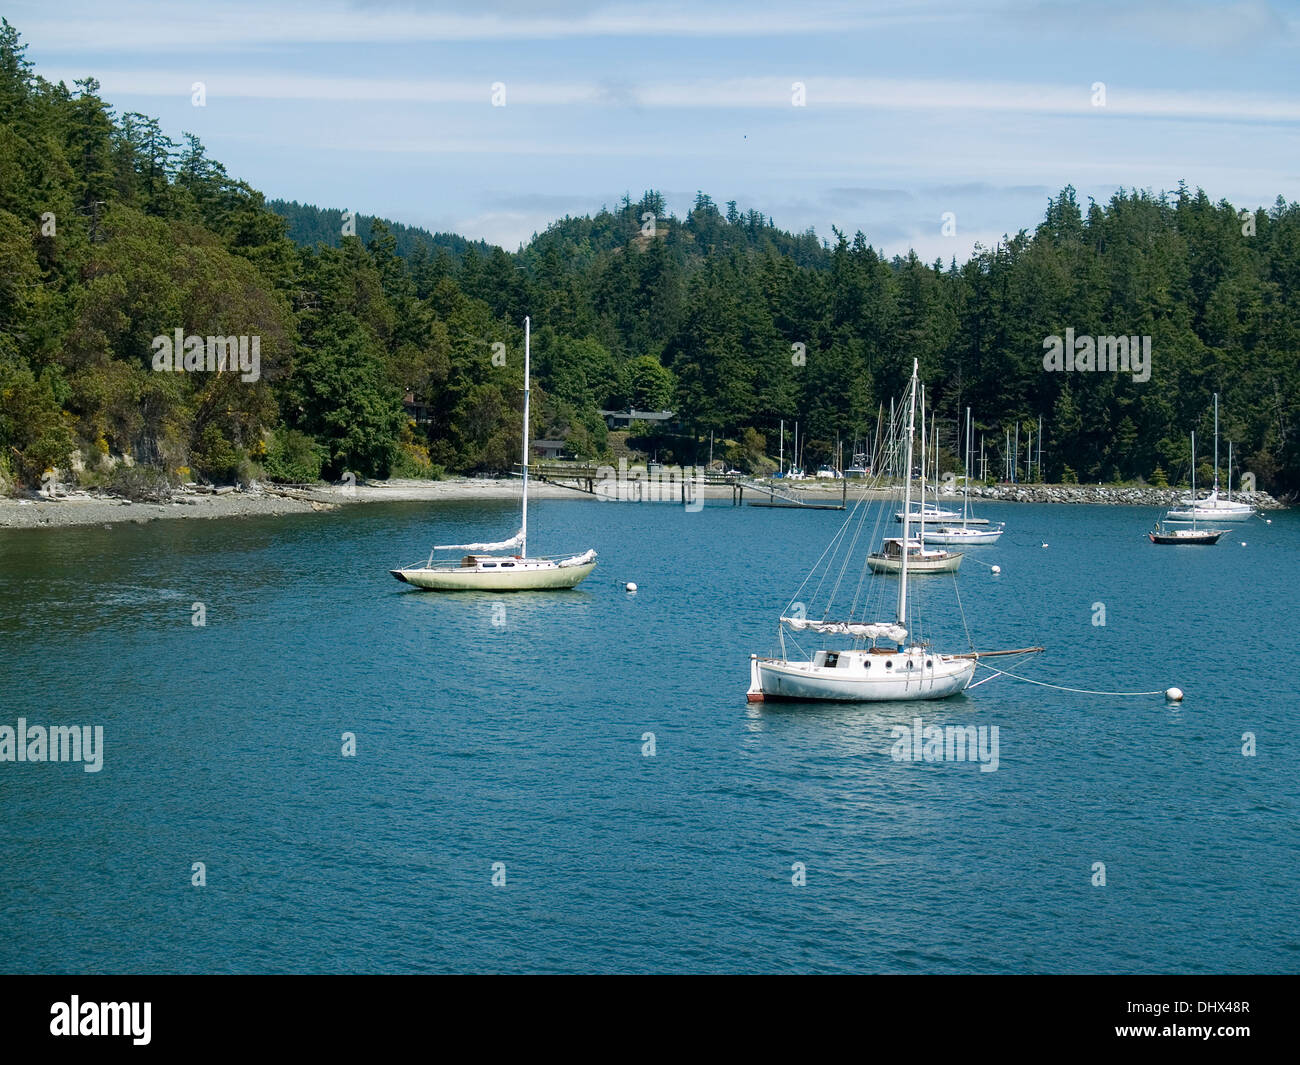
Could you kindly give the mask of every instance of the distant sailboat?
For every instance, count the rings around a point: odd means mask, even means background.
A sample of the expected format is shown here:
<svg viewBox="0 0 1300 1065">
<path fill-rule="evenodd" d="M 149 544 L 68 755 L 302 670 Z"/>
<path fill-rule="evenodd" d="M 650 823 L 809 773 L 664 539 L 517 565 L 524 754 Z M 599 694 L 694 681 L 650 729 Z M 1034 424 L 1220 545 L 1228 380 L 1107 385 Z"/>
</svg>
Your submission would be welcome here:
<svg viewBox="0 0 1300 1065">
<path fill-rule="evenodd" d="M 1190 528 L 1175 527 L 1157 522 L 1147 535 L 1152 543 L 1160 545 L 1214 545 L 1227 530 L 1219 529 L 1198 529 L 1197 524 L 1197 516 L 1193 507 Z M 1195 498 L 1195 472 L 1196 460 L 1195 431 L 1191 435 L 1191 485 L 1192 497 Z"/>
<path fill-rule="evenodd" d="M 577 555 L 549 557 L 527 557 L 530 388 L 530 319 L 525 317 L 525 334 L 521 526 L 514 536 L 505 541 L 435 546 L 425 562 L 390 571 L 396 579 L 425 590 L 452 591 L 489 591 L 493 592 L 566 589 L 576 586 L 592 572 L 596 564 L 596 551 L 589 550 Z M 434 557 L 438 551 L 455 552 L 462 557 L 435 561 Z M 518 555 L 498 554 L 515 548 L 519 549 Z"/>
<path fill-rule="evenodd" d="M 970 513 L 969 485 L 971 474 L 971 424 L 970 407 L 966 412 L 966 453 L 963 508 L 960 525 L 942 524 L 930 529 L 923 524 L 921 536 L 924 543 L 947 545 L 982 545 L 996 543 L 1004 531 L 1002 522 L 990 527 L 986 519 L 974 519 Z"/>
<path fill-rule="evenodd" d="M 1177 522 L 1196 521 L 1221 521 L 1238 522 L 1247 520 L 1255 514 L 1254 508 L 1248 504 L 1231 499 L 1231 451 L 1229 459 L 1228 499 L 1219 499 L 1218 438 L 1218 393 L 1214 393 L 1215 456 L 1213 488 L 1204 499 L 1196 500 L 1194 486 L 1190 497 L 1183 501 L 1183 506 L 1169 510 L 1165 520 Z"/>
</svg>

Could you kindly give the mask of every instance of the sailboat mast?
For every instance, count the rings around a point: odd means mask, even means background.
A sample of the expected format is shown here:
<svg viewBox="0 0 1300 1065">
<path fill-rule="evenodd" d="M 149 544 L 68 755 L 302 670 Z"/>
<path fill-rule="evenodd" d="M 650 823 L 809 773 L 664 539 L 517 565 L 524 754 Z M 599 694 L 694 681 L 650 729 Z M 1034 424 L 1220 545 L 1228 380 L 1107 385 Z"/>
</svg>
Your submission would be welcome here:
<svg viewBox="0 0 1300 1065">
<path fill-rule="evenodd" d="M 1196 504 L 1195 483 L 1196 461 L 1195 433 L 1192 429 L 1191 436 L 1191 450 L 1192 454 L 1191 465 L 1191 493 L 1192 525 L 1194 531 L 1196 528 Z"/>
<path fill-rule="evenodd" d="M 969 506 L 969 483 L 971 472 L 971 449 L 972 441 L 970 408 L 966 407 L 966 414 L 965 471 L 965 487 L 963 511 L 963 529 L 967 525 Z"/>
<path fill-rule="evenodd" d="M 928 455 L 926 430 L 924 414 L 925 406 L 925 397 L 924 386 L 919 386 L 920 390 L 919 400 L 921 415 L 920 442 L 921 452 L 919 494 L 919 521 L 918 536 L 923 538 L 924 530 L 925 503 L 926 465 Z M 905 520 L 904 537 L 904 554 L 906 554 L 907 524 Z M 905 474 L 910 479 L 911 462 L 909 458 Z"/>
<path fill-rule="evenodd" d="M 1229 455 L 1227 477 L 1227 498 L 1230 503 L 1232 499 L 1231 493 L 1232 473 L 1233 442 L 1229 440 Z"/>
<path fill-rule="evenodd" d="M 1214 432 L 1215 436 L 1214 453 L 1214 471 L 1213 494 L 1217 498 L 1219 483 L 1219 472 L 1218 449 L 1219 432 L 1218 419 L 1218 402 L 1219 398 L 1218 393 L 1214 393 Z"/>
<path fill-rule="evenodd" d="M 897 621 L 900 626 L 906 626 L 907 579 L 908 581 L 907 519 L 910 514 L 910 498 L 911 468 L 916 406 L 918 361 L 914 360 L 910 403 L 909 420 L 907 433 L 904 501 L 904 524 L 897 613 Z"/>
<path fill-rule="evenodd" d="M 525 316 L 524 391 L 522 448 L 523 482 L 521 524 L 521 557 L 527 558 L 527 518 L 528 496 L 530 400 L 530 318 Z"/>
</svg>

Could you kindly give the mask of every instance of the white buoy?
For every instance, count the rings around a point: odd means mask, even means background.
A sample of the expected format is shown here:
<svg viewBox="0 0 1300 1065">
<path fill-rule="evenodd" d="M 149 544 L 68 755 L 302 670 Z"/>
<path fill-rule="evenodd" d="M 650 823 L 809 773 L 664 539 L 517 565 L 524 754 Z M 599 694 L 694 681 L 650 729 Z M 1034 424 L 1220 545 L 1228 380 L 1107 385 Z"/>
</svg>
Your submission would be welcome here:
<svg viewBox="0 0 1300 1065">
<path fill-rule="evenodd" d="M 996 574 L 1000 574 L 1001 570 L 1000 566 L 994 564 L 991 568 L 991 572 L 996 575 Z"/>
<path fill-rule="evenodd" d="M 637 584 L 634 582 L 627 582 L 625 586 L 625 590 L 630 593 L 635 593 L 637 590 Z"/>
<path fill-rule="evenodd" d="M 1244 547 L 1248 545 L 1247 544 L 1245 541 L 1242 541 L 1240 545 Z"/>
<path fill-rule="evenodd" d="M 1266 524 L 1272 524 L 1272 523 L 1271 519 L 1266 519 Z"/>
<path fill-rule="evenodd" d="M 1165 691 L 1166 699 L 1171 702 L 1181 702 L 1185 696 L 1183 692 L 1180 688 L 1172 687 Z"/>
<path fill-rule="evenodd" d="M 1042 549 L 1047 549 L 1049 545 L 1046 541 L 1041 544 Z"/>
</svg>

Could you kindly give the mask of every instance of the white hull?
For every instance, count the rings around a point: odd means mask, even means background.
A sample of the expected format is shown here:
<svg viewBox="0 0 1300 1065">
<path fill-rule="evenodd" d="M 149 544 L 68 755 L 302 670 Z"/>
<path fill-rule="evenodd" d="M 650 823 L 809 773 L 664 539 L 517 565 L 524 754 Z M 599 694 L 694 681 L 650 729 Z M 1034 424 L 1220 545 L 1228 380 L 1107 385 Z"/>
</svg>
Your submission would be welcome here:
<svg viewBox="0 0 1300 1065">
<path fill-rule="evenodd" d="M 909 575 L 932 573 L 948 573 L 957 571 L 960 566 L 963 556 L 960 552 L 935 552 L 934 555 L 942 555 L 942 557 L 925 557 L 910 553 L 907 565 Z M 868 556 L 867 562 L 872 572 L 896 574 L 901 573 L 901 559 L 874 553 Z"/>
<path fill-rule="evenodd" d="M 475 565 L 422 566 L 390 571 L 396 579 L 425 590 L 502 592 L 514 591 L 565 589 L 575 587 L 595 569 L 595 560 L 567 567 L 549 559 L 482 559 Z M 484 565 L 484 561 L 495 564 Z"/>
<path fill-rule="evenodd" d="M 922 534 L 923 542 L 928 543 L 950 545 L 977 545 L 994 543 L 1002 536 L 1003 529 L 982 529 L 942 526 L 936 529 L 926 528 Z"/>
<path fill-rule="evenodd" d="M 975 659 L 960 659 L 932 653 L 923 648 L 912 647 L 904 651 L 884 654 L 867 651 L 820 652 L 810 661 L 795 661 L 751 656 L 751 686 L 748 694 L 749 702 L 772 699 L 871 702 L 927 700 L 946 698 L 962 691 L 969 685 L 976 667 Z M 835 665 L 820 664 L 834 658 Z"/>
<path fill-rule="evenodd" d="M 1166 520 L 1180 522 L 1202 521 L 1217 522 L 1243 522 L 1254 516 L 1254 510 L 1247 506 L 1234 503 L 1230 505 L 1223 500 L 1218 507 L 1198 505 L 1172 509 L 1167 512 Z"/>
<path fill-rule="evenodd" d="M 909 524 L 948 522 L 960 521 L 962 516 L 960 513 L 942 509 L 927 508 L 924 512 L 912 511 L 908 519 Z M 904 517 L 904 513 L 900 511 L 895 513 L 895 521 L 901 523 Z M 987 519 L 969 519 L 968 523 L 972 522 L 986 524 Z"/>
</svg>

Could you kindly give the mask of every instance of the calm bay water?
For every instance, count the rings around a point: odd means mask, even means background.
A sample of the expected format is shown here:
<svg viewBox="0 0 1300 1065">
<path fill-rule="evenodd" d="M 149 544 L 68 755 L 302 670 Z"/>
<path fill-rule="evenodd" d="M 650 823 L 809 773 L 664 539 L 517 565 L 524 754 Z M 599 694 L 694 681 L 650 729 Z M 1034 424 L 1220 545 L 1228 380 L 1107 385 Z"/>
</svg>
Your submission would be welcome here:
<svg viewBox="0 0 1300 1065">
<path fill-rule="evenodd" d="M 0 722 L 102 724 L 105 766 L 1 763 L 0 969 L 7 972 L 494 971 L 1280 972 L 1299 968 L 1300 660 L 1300 516 L 1288 513 L 1237 527 L 1215 548 L 1154 548 L 1144 537 L 1154 513 L 1133 507 L 983 506 L 981 514 L 1010 523 L 1001 543 L 969 554 L 1003 566 L 999 577 L 969 560 L 958 580 L 978 647 L 1047 646 L 1018 672 L 1068 686 L 1103 690 L 1186 689 L 1186 702 L 1079 695 L 999 679 L 947 702 L 872 706 L 745 704 L 749 652 L 775 649 L 776 618 L 844 515 L 710 505 L 697 514 L 666 504 L 606 504 L 574 498 L 530 507 L 534 551 L 597 548 L 602 564 L 578 591 L 508 596 L 442 595 L 407 590 L 386 569 L 424 556 L 430 543 L 495 537 L 515 528 L 512 504 L 364 505 L 323 516 L 0 533 Z M 998 725 L 1000 766 L 894 762 L 889 728 L 917 716 L 929 724 Z M 965 640 L 933 585 L 929 633 Z M 206 863 L 207 886 L 191 886 L 192 863 Z M 341 757 L 343 732 L 356 734 L 356 757 Z M 1258 754 L 1242 756 L 1243 733 L 1255 733 Z M 1106 886 L 1092 885 L 1094 862 L 1105 862 Z M 654 732 L 656 755 L 642 756 L 643 733 Z M 205 627 L 191 625 L 193 603 L 207 611 Z"/>
</svg>

